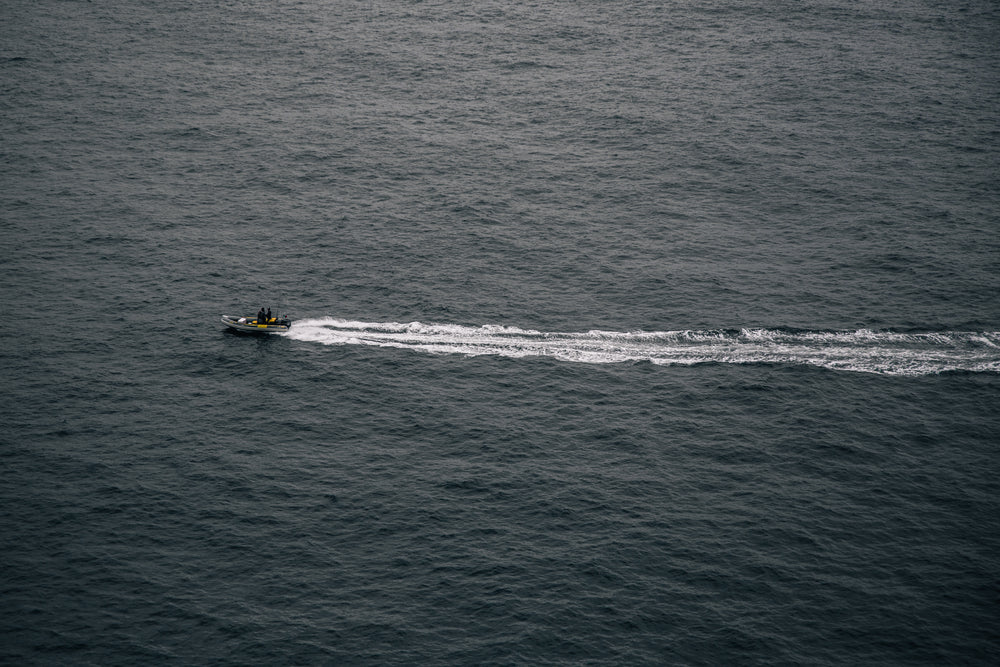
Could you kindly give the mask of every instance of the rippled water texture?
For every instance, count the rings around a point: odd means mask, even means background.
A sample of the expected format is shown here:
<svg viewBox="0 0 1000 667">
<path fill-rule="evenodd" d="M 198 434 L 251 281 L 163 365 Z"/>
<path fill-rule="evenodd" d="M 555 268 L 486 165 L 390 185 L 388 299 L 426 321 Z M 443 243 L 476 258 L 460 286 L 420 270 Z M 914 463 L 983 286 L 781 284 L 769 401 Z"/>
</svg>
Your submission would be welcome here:
<svg viewBox="0 0 1000 667">
<path fill-rule="evenodd" d="M 425 0 L 131 1 L 12 0 L 0 4 L 0 302 L 7 311 L 0 389 L 0 662 L 14 664 L 610 664 L 996 664 L 1000 410 L 1000 180 L 1000 13 L 994 1 L 524 2 Z M 295 320 L 287 335 L 245 336 L 226 331 L 221 315 L 251 315 L 264 305 Z"/>
</svg>

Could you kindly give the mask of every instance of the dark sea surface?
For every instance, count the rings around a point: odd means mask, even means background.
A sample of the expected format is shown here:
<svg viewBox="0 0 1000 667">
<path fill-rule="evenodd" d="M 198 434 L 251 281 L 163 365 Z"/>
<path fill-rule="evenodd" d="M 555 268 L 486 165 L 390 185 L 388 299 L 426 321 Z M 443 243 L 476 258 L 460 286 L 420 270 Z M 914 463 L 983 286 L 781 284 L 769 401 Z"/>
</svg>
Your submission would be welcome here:
<svg viewBox="0 0 1000 667">
<path fill-rule="evenodd" d="M 0 296 L 6 315 L 0 390 L 0 663 L 15 665 L 255 664 L 470 665 L 997 665 L 1000 653 L 1000 4 L 986 0 L 606 2 L 392 1 L 5 0 L 0 6 Z M 253 315 L 262 304 L 296 320 L 289 334 L 257 337 L 227 332 L 220 315 Z"/>
</svg>

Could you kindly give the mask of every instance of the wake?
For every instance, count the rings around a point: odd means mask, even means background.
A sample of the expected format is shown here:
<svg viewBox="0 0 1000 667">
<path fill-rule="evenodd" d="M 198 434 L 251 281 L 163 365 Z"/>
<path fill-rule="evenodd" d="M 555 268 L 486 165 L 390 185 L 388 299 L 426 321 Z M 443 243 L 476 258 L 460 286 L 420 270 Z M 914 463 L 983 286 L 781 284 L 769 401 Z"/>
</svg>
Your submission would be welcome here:
<svg viewBox="0 0 1000 667">
<path fill-rule="evenodd" d="M 645 361 L 661 365 L 689 365 L 705 363 L 810 365 L 839 370 L 902 376 L 916 376 L 955 371 L 978 372 L 1000 372 L 1000 332 L 895 333 L 865 330 L 849 331 L 793 331 L 774 329 L 638 332 L 591 331 L 576 333 L 544 332 L 497 325 L 474 327 L 446 324 L 360 322 L 329 318 L 298 320 L 284 336 L 296 340 L 332 345 L 357 345 L 399 348 L 436 354 L 491 355 L 513 358 L 541 356 L 583 363 L 613 363 Z"/>
</svg>

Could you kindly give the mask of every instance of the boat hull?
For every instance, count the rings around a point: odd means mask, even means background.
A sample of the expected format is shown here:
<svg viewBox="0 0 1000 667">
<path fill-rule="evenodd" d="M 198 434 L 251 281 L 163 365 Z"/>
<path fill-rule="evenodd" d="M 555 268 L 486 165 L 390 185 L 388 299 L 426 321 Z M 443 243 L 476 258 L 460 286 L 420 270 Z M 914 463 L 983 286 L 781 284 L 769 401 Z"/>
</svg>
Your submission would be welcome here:
<svg viewBox="0 0 1000 667">
<path fill-rule="evenodd" d="M 274 318 L 268 323 L 262 323 L 258 324 L 256 318 L 251 316 L 245 317 L 240 317 L 225 315 L 221 319 L 222 323 L 233 330 L 245 333 L 265 334 L 280 333 L 287 332 L 291 325 L 291 320 Z"/>
</svg>

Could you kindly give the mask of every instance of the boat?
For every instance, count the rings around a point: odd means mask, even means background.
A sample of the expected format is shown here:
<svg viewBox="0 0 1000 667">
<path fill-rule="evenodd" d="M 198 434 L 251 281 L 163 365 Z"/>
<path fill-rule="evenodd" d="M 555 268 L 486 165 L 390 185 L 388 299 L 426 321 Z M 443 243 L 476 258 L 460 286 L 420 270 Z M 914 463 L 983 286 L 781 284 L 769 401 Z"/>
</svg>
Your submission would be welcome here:
<svg viewBox="0 0 1000 667">
<path fill-rule="evenodd" d="M 256 316 L 240 316 L 223 315 L 221 319 L 222 323 L 234 330 L 247 333 L 261 333 L 266 334 L 287 332 L 291 326 L 292 322 L 287 316 L 280 318 L 271 318 L 267 320 L 258 321 Z"/>
</svg>

